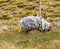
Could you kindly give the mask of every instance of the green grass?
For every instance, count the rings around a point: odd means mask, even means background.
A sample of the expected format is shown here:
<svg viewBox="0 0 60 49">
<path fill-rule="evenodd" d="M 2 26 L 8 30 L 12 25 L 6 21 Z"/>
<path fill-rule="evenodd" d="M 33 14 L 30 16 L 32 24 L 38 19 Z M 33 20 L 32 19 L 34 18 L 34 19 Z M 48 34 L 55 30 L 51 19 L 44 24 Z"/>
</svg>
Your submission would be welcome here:
<svg viewBox="0 0 60 49">
<path fill-rule="evenodd" d="M 45 48 L 46 45 L 45 44 L 49 45 L 47 44 L 51 44 L 52 41 L 55 40 L 60 40 L 60 32 L 56 31 L 52 31 L 44 33 L 37 31 L 35 32 L 33 31 L 28 34 L 23 34 L 19 32 L 15 32 L 9 31 L 8 32 L 1 34 L 0 35 L 0 43 L 9 44 L 10 45 L 14 44 L 16 47 L 16 45 L 20 47 L 22 46 L 24 48 L 33 47 L 31 48 L 38 47 L 39 44 L 41 46 L 42 43 L 43 45 L 41 48 L 45 49 L 46 47 Z M 48 43 L 46 43 L 46 42 L 47 42 Z M 56 49 L 57 49 L 57 48 L 56 47 Z"/>
</svg>

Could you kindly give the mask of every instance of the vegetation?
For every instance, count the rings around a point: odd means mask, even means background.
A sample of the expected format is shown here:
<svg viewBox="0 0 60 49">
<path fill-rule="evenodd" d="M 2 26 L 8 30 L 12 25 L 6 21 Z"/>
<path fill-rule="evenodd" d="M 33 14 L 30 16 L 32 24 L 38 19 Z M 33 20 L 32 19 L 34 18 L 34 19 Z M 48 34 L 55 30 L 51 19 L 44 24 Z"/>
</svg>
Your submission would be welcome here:
<svg viewBox="0 0 60 49">
<path fill-rule="evenodd" d="M 34 0 L 36 1 L 32 0 L 0 0 L 0 49 L 60 49 L 60 0 L 42 0 L 43 3 L 42 8 L 42 15 L 45 19 L 51 23 L 52 23 L 53 27 L 52 27 L 51 31 L 47 32 L 42 32 L 35 30 L 31 31 L 27 34 L 23 34 L 25 33 L 21 32 L 21 28 L 19 27 L 19 23 L 20 19 L 22 19 L 24 17 L 31 15 L 35 15 L 35 17 L 38 13 L 38 8 L 39 0 Z"/>
</svg>

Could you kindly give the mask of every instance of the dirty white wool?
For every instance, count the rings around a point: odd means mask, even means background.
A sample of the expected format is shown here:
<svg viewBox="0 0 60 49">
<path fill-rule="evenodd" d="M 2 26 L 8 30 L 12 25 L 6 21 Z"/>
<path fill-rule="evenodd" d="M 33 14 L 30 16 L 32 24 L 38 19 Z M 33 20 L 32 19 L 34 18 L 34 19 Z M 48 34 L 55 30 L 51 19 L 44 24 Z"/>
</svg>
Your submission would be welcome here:
<svg viewBox="0 0 60 49">
<path fill-rule="evenodd" d="M 23 18 L 22 18 L 19 23 L 20 28 L 21 26 L 22 31 L 27 31 L 37 29 L 41 31 L 41 30 L 44 31 L 48 31 L 51 27 L 52 26 L 51 23 L 50 23 L 47 21 L 41 16 L 36 16 L 38 17 L 34 16 L 28 16 Z"/>
</svg>

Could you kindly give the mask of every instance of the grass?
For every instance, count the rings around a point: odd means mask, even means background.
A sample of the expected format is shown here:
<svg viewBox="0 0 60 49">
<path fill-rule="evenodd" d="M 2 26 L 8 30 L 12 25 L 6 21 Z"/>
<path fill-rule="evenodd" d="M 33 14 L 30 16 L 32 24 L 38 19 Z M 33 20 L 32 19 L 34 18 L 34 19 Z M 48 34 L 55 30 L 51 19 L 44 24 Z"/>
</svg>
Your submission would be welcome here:
<svg viewBox="0 0 60 49">
<path fill-rule="evenodd" d="M 45 32 L 41 32 L 36 30 L 32 31 L 27 34 L 23 34 L 25 33 L 21 32 L 20 33 L 21 29 L 18 24 L 19 24 L 20 19 L 22 19 L 24 17 L 31 15 L 35 15 L 36 16 L 38 12 L 38 6 L 39 0 L 34 1 L 32 0 L 20 0 L 22 1 L 16 0 L 15 1 L 13 0 L 9 1 L 5 0 L 0 0 L 0 4 L 1 2 L 0 7 L 0 11 L 1 9 L 0 14 L 0 49 L 60 49 L 60 28 L 58 27 L 57 27 L 60 23 L 59 24 L 60 20 L 59 17 L 60 19 L 60 6 L 59 8 L 60 1 L 58 1 L 52 0 L 54 1 L 50 0 L 49 1 L 43 0 L 44 5 L 43 3 L 42 8 L 43 9 L 42 12 L 43 10 L 42 14 L 43 16 L 45 11 L 46 15 L 45 14 L 46 18 L 45 19 L 50 22 L 51 22 L 53 26 L 51 30 L 52 31 L 47 32 L 43 33 Z M 5 27 L 6 28 L 3 27 L 4 25 Z"/>
<path fill-rule="evenodd" d="M 22 34 L 19 32 L 14 33 L 11 31 L 10 32 L 6 32 L 6 33 L 0 34 L 0 43 L 8 44 L 8 45 L 11 45 L 14 44 L 16 46 L 16 45 L 20 47 L 22 46 L 25 49 L 25 48 L 31 47 L 34 48 L 34 47 L 38 47 L 39 44 L 41 46 L 42 45 L 42 47 L 41 48 L 45 49 L 47 47 L 47 45 L 49 46 L 49 44 L 51 44 L 52 41 L 54 41 L 54 40 L 60 40 L 60 32 L 57 31 L 55 32 L 54 31 L 52 32 L 50 31 L 50 32 L 42 33 L 42 32 L 36 31 L 36 32 L 32 31 L 27 36 L 26 34 Z M 47 45 L 44 45 L 47 44 Z M 46 43 L 47 42 L 47 43 Z M 56 43 L 57 44 L 57 43 Z M 43 44 L 43 45 L 42 44 Z M 60 45 L 60 44 L 59 44 Z M 45 46 L 46 46 L 46 47 Z M 56 49 L 57 49 L 57 48 Z"/>
</svg>

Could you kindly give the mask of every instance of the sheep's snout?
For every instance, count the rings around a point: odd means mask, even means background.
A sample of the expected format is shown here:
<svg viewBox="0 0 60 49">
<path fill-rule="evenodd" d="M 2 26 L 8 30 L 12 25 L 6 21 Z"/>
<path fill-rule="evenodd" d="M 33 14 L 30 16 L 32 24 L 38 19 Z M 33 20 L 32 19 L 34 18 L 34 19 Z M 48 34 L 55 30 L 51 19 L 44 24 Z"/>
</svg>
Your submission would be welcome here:
<svg viewBox="0 0 60 49">
<path fill-rule="evenodd" d="M 51 23 L 50 25 L 49 23 L 49 27 L 47 31 L 50 31 L 52 27 Z"/>
</svg>

